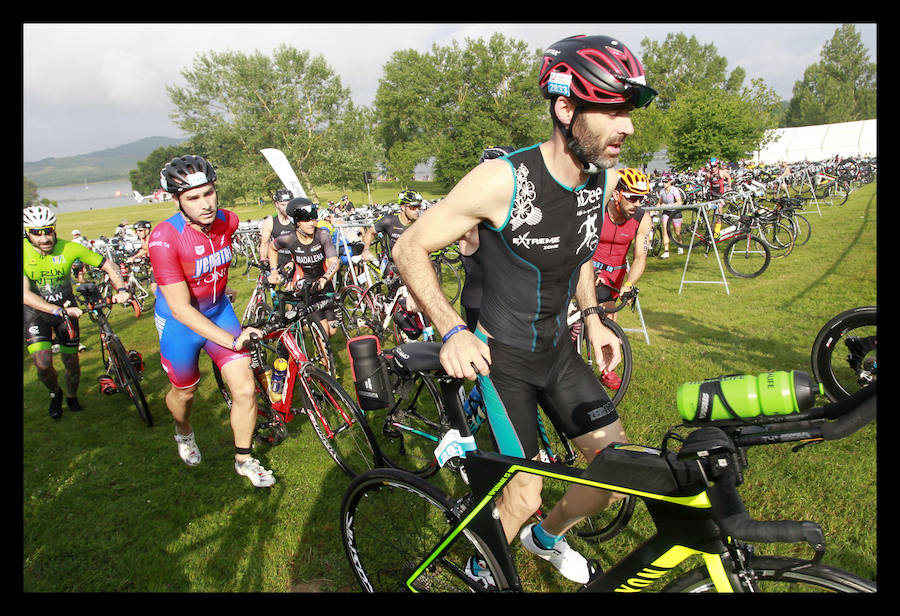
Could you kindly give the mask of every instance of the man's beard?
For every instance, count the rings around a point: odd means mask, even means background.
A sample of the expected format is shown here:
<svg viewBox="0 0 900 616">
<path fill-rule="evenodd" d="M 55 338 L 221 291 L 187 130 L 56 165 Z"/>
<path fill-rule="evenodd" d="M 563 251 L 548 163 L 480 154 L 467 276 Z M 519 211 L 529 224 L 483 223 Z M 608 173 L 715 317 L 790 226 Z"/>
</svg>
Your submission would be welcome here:
<svg viewBox="0 0 900 616">
<path fill-rule="evenodd" d="M 618 161 L 618 155 L 612 156 L 605 154 L 607 146 L 614 143 L 620 143 L 617 141 L 606 141 L 601 144 L 596 136 L 588 131 L 580 139 L 575 137 L 573 132 L 573 136 L 569 138 L 567 145 L 573 154 L 586 168 L 592 165 L 600 169 L 609 169 L 616 165 Z M 581 115 L 575 120 L 577 121 L 581 120 Z"/>
</svg>

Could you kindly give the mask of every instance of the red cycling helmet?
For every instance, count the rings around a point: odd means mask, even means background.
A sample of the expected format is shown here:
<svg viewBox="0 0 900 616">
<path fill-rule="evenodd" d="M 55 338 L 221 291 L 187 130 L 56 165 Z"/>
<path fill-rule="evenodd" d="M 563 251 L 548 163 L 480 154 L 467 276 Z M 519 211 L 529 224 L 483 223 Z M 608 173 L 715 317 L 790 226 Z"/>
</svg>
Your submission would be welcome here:
<svg viewBox="0 0 900 616">
<path fill-rule="evenodd" d="M 539 87 L 544 98 L 551 98 L 558 95 L 566 96 L 587 104 L 608 105 L 631 104 L 636 108 L 646 107 L 658 93 L 647 85 L 644 70 L 640 62 L 622 42 L 604 35 L 578 35 L 561 40 L 545 49 L 539 76 Z"/>
</svg>

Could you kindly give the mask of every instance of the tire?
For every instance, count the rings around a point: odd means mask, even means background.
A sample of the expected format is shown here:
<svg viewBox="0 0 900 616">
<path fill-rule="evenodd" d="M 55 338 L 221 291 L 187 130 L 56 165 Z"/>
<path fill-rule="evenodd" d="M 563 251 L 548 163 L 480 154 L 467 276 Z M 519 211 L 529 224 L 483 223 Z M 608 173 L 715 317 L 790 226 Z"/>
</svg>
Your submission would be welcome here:
<svg viewBox="0 0 900 616">
<path fill-rule="evenodd" d="M 663 242 L 661 225 L 654 221 L 652 226 L 650 247 L 647 253 L 649 257 L 658 257 L 662 252 Z M 658 216 L 658 214 L 654 214 L 654 218 Z"/>
<path fill-rule="evenodd" d="M 374 335 L 380 339 L 382 335 L 382 325 L 376 313 L 374 305 L 370 295 L 362 287 L 350 285 L 343 289 L 338 298 L 338 309 L 340 313 L 340 321 L 342 330 L 347 340 L 362 335 Z"/>
<path fill-rule="evenodd" d="M 457 302 L 461 294 L 462 283 L 459 271 L 447 258 L 440 256 L 433 263 L 437 277 L 445 296 L 450 304 L 453 305 Z"/>
<path fill-rule="evenodd" d="M 762 274 L 767 268 L 771 260 L 771 253 L 765 242 L 750 234 L 736 237 L 727 243 L 725 249 L 724 262 L 727 270 L 735 276 L 743 278 L 755 278 Z"/>
<path fill-rule="evenodd" d="M 788 223 L 774 220 L 759 226 L 759 236 L 767 245 L 770 251 L 771 258 L 776 259 L 786 258 L 792 251 L 794 246 L 794 233 L 792 228 Z"/>
<path fill-rule="evenodd" d="M 312 364 L 305 364 L 300 371 L 301 383 L 295 386 L 294 401 L 299 402 L 298 395 L 303 395 L 304 409 L 320 441 L 336 463 L 348 476 L 353 477 L 362 472 L 382 466 L 383 462 L 373 434 L 359 406 L 331 375 Z"/>
<path fill-rule="evenodd" d="M 109 353 L 107 368 L 120 391 L 125 392 L 134 404 L 140 417 L 148 427 L 152 427 L 153 421 L 147 402 L 140 386 L 140 377 L 118 337 L 113 335 L 108 337 L 106 343 Z"/>
<path fill-rule="evenodd" d="M 333 377 L 337 376 L 334 355 L 330 341 L 321 324 L 317 321 L 306 319 L 296 324 L 292 332 L 296 342 L 308 359 Z"/>
<path fill-rule="evenodd" d="M 680 232 L 676 232 L 675 224 L 674 223 L 675 219 L 670 217 L 667 222 L 667 229 L 671 242 L 678 247 L 685 249 L 690 248 L 692 232 L 695 222 L 700 215 L 698 210 L 688 208 L 688 209 L 681 210 L 682 214 L 680 228 Z M 702 228 L 697 230 L 702 234 Z"/>
<path fill-rule="evenodd" d="M 878 591 L 875 583 L 848 572 L 824 565 L 811 564 L 807 561 L 787 557 L 759 556 L 751 559 L 749 566 L 753 574 L 752 584 L 757 592 L 781 592 L 785 593 L 810 592 L 873 593 Z M 706 569 L 701 567 L 685 573 L 663 589 L 663 592 L 701 593 L 716 592 Z"/>
<path fill-rule="evenodd" d="M 822 384 L 826 396 L 833 402 L 843 399 L 868 384 L 875 381 L 877 376 L 877 306 L 866 306 L 851 309 L 841 313 L 826 323 L 815 338 L 811 354 L 812 373 L 816 381 Z"/>
<path fill-rule="evenodd" d="M 442 492 L 426 480 L 395 469 L 380 469 L 358 476 L 346 491 L 341 504 L 341 534 L 346 554 L 358 583 L 367 592 L 411 592 L 405 581 L 424 559 L 459 522 L 459 507 Z M 491 553 L 483 547 L 485 542 L 476 534 L 466 528 L 442 554 L 411 583 L 417 592 L 475 592 L 480 589 L 464 573 L 468 558 L 477 554 L 485 561 L 495 580 L 500 580 L 498 567 Z"/>
<path fill-rule="evenodd" d="M 408 375 L 390 374 L 391 386 L 395 398 L 390 408 L 366 411 L 366 418 L 387 466 L 407 471 L 421 477 L 428 477 L 440 470 L 433 451 L 449 427 L 449 421 L 437 387 L 431 379 L 419 372 Z"/>
<path fill-rule="evenodd" d="M 631 495 L 623 495 L 623 498 L 619 499 L 611 504 L 605 509 L 586 518 L 573 527 L 573 531 L 580 537 L 590 542 L 595 543 L 607 541 L 618 535 L 628 524 L 632 518 L 637 498 Z"/>
<path fill-rule="evenodd" d="M 614 332 L 621 342 L 621 355 L 622 359 L 615 371 L 621 380 L 621 384 L 618 389 L 613 389 L 604 384 L 610 399 L 617 407 L 624 397 L 632 377 L 633 365 L 633 360 L 630 342 L 625 331 L 616 323 L 607 317 L 603 323 Z M 582 356 L 594 371 L 598 379 L 602 379 L 602 374 L 593 359 L 593 350 L 586 336 L 582 336 L 580 352 Z"/>
<path fill-rule="evenodd" d="M 798 214 L 792 214 L 789 219 L 794 230 L 795 238 L 795 246 L 803 246 L 808 242 L 811 236 L 811 224 L 807 218 Z"/>
</svg>

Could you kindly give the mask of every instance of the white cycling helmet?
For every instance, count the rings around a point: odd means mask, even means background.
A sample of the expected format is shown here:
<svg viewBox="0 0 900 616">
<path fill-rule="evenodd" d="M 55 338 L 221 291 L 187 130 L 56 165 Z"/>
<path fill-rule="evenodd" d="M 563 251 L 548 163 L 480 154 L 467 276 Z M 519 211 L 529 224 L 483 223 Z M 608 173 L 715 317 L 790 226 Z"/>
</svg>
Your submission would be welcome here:
<svg viewBox="0 0 900 616">
<path fill-rule="evenodd" d="M 56 222 L 56 217 L 54 212 L 48 207 L 42 205 L 40 206 L 30 206 L 23 209 L 23 227 L 27 229 L 51 226 L 55 226 Z"/>
</svg>

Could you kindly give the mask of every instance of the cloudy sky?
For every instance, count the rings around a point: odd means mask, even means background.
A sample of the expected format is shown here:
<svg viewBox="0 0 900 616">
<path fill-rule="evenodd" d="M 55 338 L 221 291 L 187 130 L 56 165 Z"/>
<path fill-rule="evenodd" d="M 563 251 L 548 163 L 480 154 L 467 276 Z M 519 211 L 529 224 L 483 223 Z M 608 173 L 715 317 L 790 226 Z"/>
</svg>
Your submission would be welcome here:
<svg viewBox="0 0 900 616">
<path fill-rule="evenodd" d="M 619 38 L 638 54 L 643 37 L 662 42 L 669 31 L 695 35 L 701 44 L 711 44 L 727 59 L 729 71 L 741 65 L 750 79 L 760 77 L 783 98 L 789 100 L 794 82 L 801 79 L 806 67 L 818 61 L 821 48 L 841 24 L 835 23 L 758 23 L 570 24 L 499 23 L 249 24 L 155 24 L 23 23 L 23 161 L 82 154 L 117 146 L 151 136 L 183 137 L 168 118 L 172 108 L 164 86 L 182 83 L 180 73 L 198 54 L 212 50 L 271 53 L 280 43 L 323 55 L 359 104 L 372 104 L 384 64 L 395 50 L 413 48 L 422 52 L 468 38 L 488 37 L 496 31 L 541 49 L 560 39 L 575 34 L 606 34 Z M 855 24 L 872 60 L 876 62 L 876 23 Z"/>
</svg>

